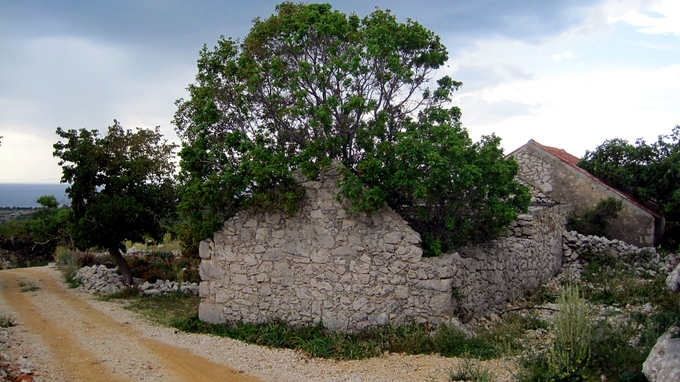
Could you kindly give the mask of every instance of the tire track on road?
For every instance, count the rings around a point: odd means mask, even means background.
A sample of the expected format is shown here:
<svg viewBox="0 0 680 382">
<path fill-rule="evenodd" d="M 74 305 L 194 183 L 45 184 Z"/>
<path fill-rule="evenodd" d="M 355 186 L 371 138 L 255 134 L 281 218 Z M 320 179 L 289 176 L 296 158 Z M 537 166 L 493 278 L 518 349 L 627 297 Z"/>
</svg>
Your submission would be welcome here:
<svg viewBox="0 0 680 382">
<path fill-rule="evenodd" d="M 116 381 L 139 380 L 141 376 L 123 375 L 127 369 L 139 369 L 140 364 L 151 373 L 141 380 L 157 380 L 148 378 L 160 378 L 165 381 L 186 381 L 195 380 L 235 382 L 260 381 L 254 377 L 242 374 L 233 369 L 213 362 L 182 349 L 144 337 L 130 325 L 122 324 L 92 307 L 75 293 L 66 292 L 47 270 L 39 268 L 0 270 L 0 277 L 3 281 L 3 293 L 7 302 L 17 314 L 25 329 L 38 334 L 51 349 L 60 365 L 77 380 L 92 381 Z M 22 293 L 20 283 L 26 287 L 33 285 L 41 289 Z"/>
</svg>

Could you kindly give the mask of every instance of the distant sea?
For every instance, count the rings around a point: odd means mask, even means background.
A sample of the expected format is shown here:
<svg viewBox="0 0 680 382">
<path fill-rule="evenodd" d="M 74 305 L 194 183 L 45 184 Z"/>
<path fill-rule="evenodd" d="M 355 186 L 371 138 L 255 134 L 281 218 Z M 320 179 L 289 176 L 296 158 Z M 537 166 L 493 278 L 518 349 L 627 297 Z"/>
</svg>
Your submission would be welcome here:
<svg viewBox="0 0 680 382">
<path fill-rule="evenodd" d="M 61 184 L 17 183 L 0 183 L 0 207 L 37 207 L 41 206 L 36 201 L 40 196 L 47 195 L 53 195 L 61 204 L 70 205 L 70 201 L 66 195 L 64 190 L 70 185 L 66 184 Z"/>
</svg>

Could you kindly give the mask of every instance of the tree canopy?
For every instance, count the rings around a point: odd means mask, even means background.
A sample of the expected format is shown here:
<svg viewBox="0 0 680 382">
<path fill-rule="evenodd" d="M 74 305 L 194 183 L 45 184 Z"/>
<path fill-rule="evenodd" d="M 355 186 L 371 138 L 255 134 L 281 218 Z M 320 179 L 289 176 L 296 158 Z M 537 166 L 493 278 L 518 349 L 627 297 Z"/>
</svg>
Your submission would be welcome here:
<svg viewBox="0 0 680 382">
<path fill-rule="evenodd" d="M 124 130 L 116 120 L 103 137 L 98 131 L 85 129 L 65 131 L 58 127 L 56 132 L 65 142 L 60 141 L 54 144 L 54 156 L 59 158 L 63 173 L 61 182 L 72 184 L 65 190 L 71 201 L 69 220 L 73 240 L 76 247 L 82 249 L 97 247 L 107 249 L 120 269 L 127 284 L 131 284 L 132 278 L 129 267 L 120 251 L 125 250 L 124 241 L 143 242 L 148 238 L 159 241 L 165 232 L 164 227 L 174 215 L 177 201 L 174 180 L 174 166 L 172 159 L 176 144 L 170 144 L 163 140 L 159 130 L 139 129 L 135 132 Z"/>
<path fill-rule="evenodd" d="M 675 126 L 669 135 L 662 135 L 654 142 L 650 144 L 639 138 L 634 144 L 622 139 L 615 139 L 607 140 L 592 151 L 587 151 L 578 164 L 582 168 L 613 186 L 629 193 L 642 200 L 656 205 L 667 220 L 668 234 L 676 236 L 674 245 L 677 245 L 678 225 L 680 221 L 680 126 Z"/>
<path fill-rule="evenodd" d="M 445 247 L 496 234 L 529 205 L 528 191 L 513 180 L 518 168 L 513 159 L 505 159 L 494 135 L 474 144 L 460 122 L 460 109 L 449 106 L 451 93 L 462 84 L 446 76 L 435 79 L 435 72 L 449 57 L 439 37 L 413 20 L 400 23 L 390 11 L 377 10 L 365 17 L 334 11 L 329 4 L 297 4 L 286 2 L 276 6 L 276 13 L 265 20 L 256 19 L 250 33 L 242 40 L 221 38 L 212 51 L 204 47 L 199 56 L 197 81 L 189 86 L 190 99 L 178 101 L 174 123 L 182 140 L 180 182 L 180 211 L 184 217 L 182 240 L 189 249 L 214 232 L 221 222 L 246 206 L 280 207 L 292 213 L 303 194 L 292 175 L 299 170 L 312 180 L 335 159 L 342 165 L 341 197 L 349 201 L 355 211 L 375 211 L 387 204 L 401 212 L 429 241 L 430 248 Z"/>
<path fill-rule="evenodd" d="M 0 224 L 0 248 L 9 250 L 16 255 L 16 262 L 18 266 L 27 266 L 31 264 L 46 264 L 54 253 L 57 246 L 71 246 L 71 240 L 67 222 L 70 209 L 65 206 L 60 206 L 54 195 L 43 195 L 36 200 L 42 207 L 35 210 L 26 218 L 19 219 Z"/>
</svg>

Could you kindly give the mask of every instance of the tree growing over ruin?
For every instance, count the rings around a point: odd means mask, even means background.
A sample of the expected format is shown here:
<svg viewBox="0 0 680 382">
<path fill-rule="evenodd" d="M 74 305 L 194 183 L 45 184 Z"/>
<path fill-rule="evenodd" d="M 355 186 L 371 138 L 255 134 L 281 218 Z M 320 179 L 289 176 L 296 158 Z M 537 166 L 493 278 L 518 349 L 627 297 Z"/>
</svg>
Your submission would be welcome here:
<svg viewBox="0 0 680 382">
<path fill-rule="evenodd" d="M 303 193 L 292 176 L 298 170 L 313 180 L 334 161 L 341 163 L 340 198 L 347 200 L 354 211 L 374 212 L 387 204 L 397 210 L 423 235 L 426 253 L 435 254 L 452 246 L 496 235 L 529 204 L 528 190 L 513 180 L 518 168 L 513 159 L 505 159 L 495 135 L 474 143 L 460 123 L 460 109 L 450 106 L 451 94 L 462 84 L 446 76 L 435 80 L 435 72 L 449 57 L 439 37 L 413 20 L 400 23 L 390 11 L 377 10 L 365 17 L 334 11 L 329 4 L 297 4 L 286 2 L 277 6 L 275 14 L 264 20 L 256 19 L 250 33 L 242 40 L 221 38 L 212 51 L 204 47 L 199 56 L 197 81 L 189 86 L 190 99 L 178 101 L 174 123 L 182 140 L 179 208 L 184 219 L 180 235 L 186 248 L 196 248 L 199 241 L 211 235 L 223 221 L 245 206 L 278 207 L 293 213 Z"/>
<path fill-rule="evenodd" d="M 176 145 L 163 140 L 158 127 L 154 130 L 138 128 L 136 132 L 125 130 L 116 120 L 102 137 L 97 130 L 63 130 L 58 127 L 56 132 L 65 142 L 60 141 L 54 144 L 54 156 L 59 158 L 62 169 L 61 183 L 71 183 L 66 192 L 71 200 L 71 211 L 69 215 L 70 232 L 75 246 L 84 250 L 94 247 L 108 250 L 122 274 L 124 282 L 130 286 L 133 282 L 130 267 L 120 251 L 125 251 L 124 241 L 145 242 L 148 238 L 159 241 L 165 232 L 164 227 L 174 215 L 176 207 L 176 192 L 174 180 L 174 165 L 172 161 Z"/>
</svg>

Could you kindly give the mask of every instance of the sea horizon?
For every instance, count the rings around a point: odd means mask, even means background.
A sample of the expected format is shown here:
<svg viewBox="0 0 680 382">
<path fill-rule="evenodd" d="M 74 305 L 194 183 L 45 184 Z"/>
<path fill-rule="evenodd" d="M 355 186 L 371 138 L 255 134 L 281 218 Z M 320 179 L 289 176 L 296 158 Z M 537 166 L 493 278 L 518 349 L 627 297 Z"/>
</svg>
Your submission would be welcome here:
<svg viewBox="0 0 680 382">
<path fill-rule="evenodd" d="M 27 208 L 40 207 L 36 200 L 41 196 L 46 195 L 53 195 L 60 204 L 65 205 L 70 205 L 70 201 L 64 190 L 70 185 L 65 183 L 13 182 L 0 182 L 0 207 L 6 207 Z"/>
</svg>

